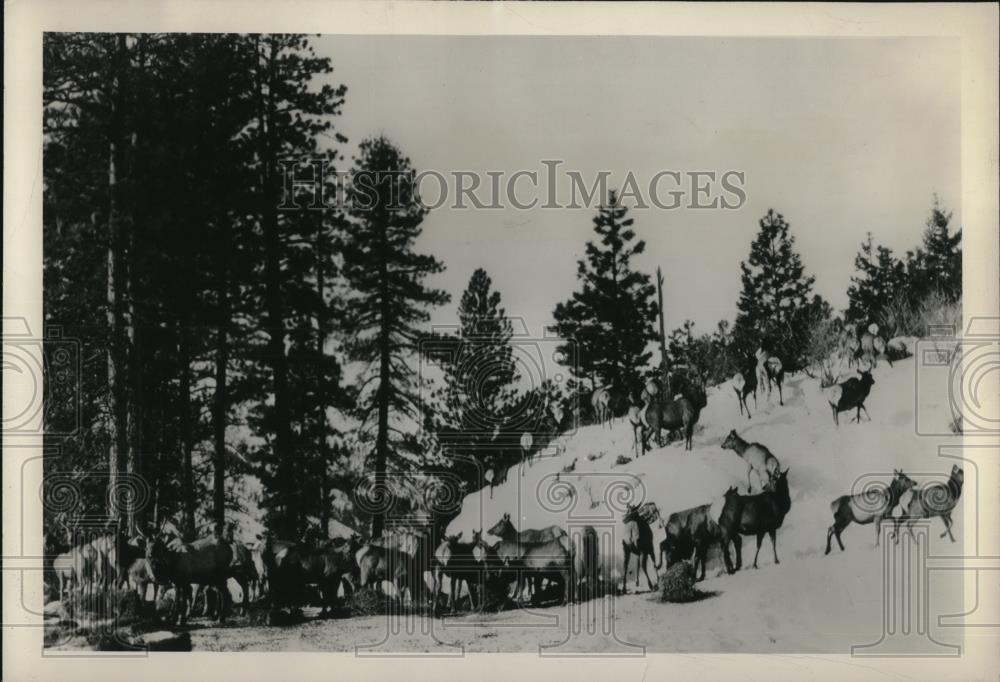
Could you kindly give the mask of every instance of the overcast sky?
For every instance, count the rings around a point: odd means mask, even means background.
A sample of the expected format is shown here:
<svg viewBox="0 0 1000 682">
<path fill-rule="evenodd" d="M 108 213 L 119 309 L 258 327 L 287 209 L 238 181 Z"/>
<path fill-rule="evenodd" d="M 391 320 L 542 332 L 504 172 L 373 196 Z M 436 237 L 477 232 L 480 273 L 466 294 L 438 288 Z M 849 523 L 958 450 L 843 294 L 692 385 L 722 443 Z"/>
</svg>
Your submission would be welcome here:
<svg viewBox="0 0 1000 682">
<path fill-rule="evenodd" d="M 838 309 L 844 308 L 854 256 L 867 230 L 899 254 L 918 245 L 935 192 L 960 222 L 960 102 L 958 42 L 940 39 L 777 39 L 541 37 L 419 37 L 327 36 L 314 41 L 318 52 L 333 58 L 335 82 L 349 86 L 339 128 L 350 140 L 344 151 L 353 157 L 362 138 L 382 132 L 396 142 L 418 170 L 533 171 L 544 172 L 541 160 L 560 159 L 589 179 L 602 169 L 612 172 L 612 187 L 631 170 L 643 185 L 660 170 L 745 171 L 747 201 L 741 210 L 644 209 L 631 212 L 648 249 L 635 265 L 647 272 L 663 267 L 668 330 L 691 318 L 703 332 L 712 330 L 719 319 L 734 319 L 740 284 L 738 263 L 747 256 L 761 216 L 771 207 L 785 214 L 808 272 L 816 276 L 816 290 Z M 519 210 L 512 207 L 501 210 L 434 210 L 426 219 L 419 249 L 439 256 L 448 269 L 431 281 L 452 294 L 454 303 L 434 313 L 435 323 L 453 323 L 458 299 L 476 266 L 487 269 L 511 316 L 523 316 L 534 332 L 551 321 L 552 308 L 574 291 L 576 263 L 592 234 L 593 209 Z"/>
</svg>

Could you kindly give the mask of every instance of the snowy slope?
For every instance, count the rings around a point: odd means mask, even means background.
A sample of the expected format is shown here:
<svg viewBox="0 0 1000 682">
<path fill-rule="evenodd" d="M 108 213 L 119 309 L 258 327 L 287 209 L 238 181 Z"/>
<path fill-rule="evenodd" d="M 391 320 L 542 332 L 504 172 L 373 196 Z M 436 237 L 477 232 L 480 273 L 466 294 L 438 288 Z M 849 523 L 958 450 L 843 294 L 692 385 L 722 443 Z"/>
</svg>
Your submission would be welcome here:
<svg viewBox="0 0 1000 682">
<path fill-rule="evenodd" d="M 892 369 L 882 361 L 874 371 L 875 384 L 866 403 L 872 421 L 853 422 L 851 413 L 841 413 L 839 428 L 835 427 L 829 407 L 817 381 L 801 373 L 785 378 L 783 407 L 778 405 L 778 393 L 759 395 L 752 419 L 739 415 L 735 394 L 729 385 L 711 387 L 695 433 L 693 450 L 685 452 L 680 440 L 635 459 L 628 420 L 618 419 L 610 429 L 592 425 L 563 437 L 520 476 L 512 468 L 506 482 L 496 487 L 491 500 L 488 488 L 465 497 L 462 512 L 448 528 L 451 533 L 488 529 L 507 511 L 519 529 L 567 523 L 567 513 L 545 497 L 553 475 L 572 466 L 572 473 L 560 473 L 559 479 L 572 485 L 579 497 L 572 513 L 608 513 L 602 487 L 617 473 L 623 486 L 641 480 L 635 497 L 655 502 L 664 514 L 717 500 L 731 484 L 747 492 L 747 467 L 735 453 L 719 447 L 729 430 L 735 428 L 744 439 L 766 445 L 789 470 L 792 507 L 778 535 L 779 558 L 793 559 L 823 554 L 827 529 L 832 521 L 830 502 L 870 481 L 887 481 L 898 467 L 919 482 L 946 477 L 954 460 L 938 457 L 938 444 L 955 441 L 918 436 L 915 429 L 915 402 L 920 401 L 921 416 L 932 415 L 934 431 L 946 433 L 952 417 L 944 381 L 931 387 L 923 377 L 916 395 L 914 358 L 897 361 Z M 850 527 L 843 535 L 848 550 L 872 547 L 874 527 Z M 765 541 L 761 564 L 772 564 L 769 541 Z M 744 544 L 745 560 L 753 561 L 752 539 Z M 614 467 L 618 455 L 634 458 L 630 463 Z M 620 571 L 621 556 L 608 557 Z M 657 543 L 663 536 L 663 530 L 654 530 Z M 962 522 L 956 514 L 956 528 L 961 530 Z M 620 556 L 620 542 L 613 549 Z"/>
</svg>

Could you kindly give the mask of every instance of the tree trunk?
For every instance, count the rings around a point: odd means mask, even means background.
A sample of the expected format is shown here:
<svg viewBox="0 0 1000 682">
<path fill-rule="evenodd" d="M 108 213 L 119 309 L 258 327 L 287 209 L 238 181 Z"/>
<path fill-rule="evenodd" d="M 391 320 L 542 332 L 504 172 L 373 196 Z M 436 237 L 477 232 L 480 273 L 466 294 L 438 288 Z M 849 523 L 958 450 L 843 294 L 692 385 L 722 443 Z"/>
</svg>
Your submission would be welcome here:
<svg viewBox="0 0 1000 682">
<path fill-rule="evenodd" d="M 182 530 L 186 541 L 195 540 L 195 499 L 192 462 L 194 442 L 191 395 L 191 358 L 190 343 L 191 323 L 189 314 L 178 322 L 179 344 L 179 390 L 180 430 L 182 454 L 182 467 L 181 496 L 183 504 L 183 517 Z"/>
<path fill-rule="evenodd" d="M 258 81 L 258 91 L 261 101 L 259 117 L 262 169 L 262 195 L 263 204 L 261 212 L 265 251 L 265 302 L 267 313 L 267 328 L 269 333 L 268 354 L 272 369 L 273 381 L 277 470 L 277 480 L 284 509 L 278 532 L 287 537 L 298 537 L 302 529 L 302 523 L 295 471 L 297 460 L 293 447 L 288 398 L 288 376 L 281 285 L 281 241 L 278 233 L 277 198 L 273 180 L 276 163 L 272 125 L 275 111 L 274 90 L 274 74 L 277 50 L 273 40 L 269 40 L 268 54 L 264 56 L 264 75 L 268 80 L 266 98 L 261 77 Z"/>
<path fill-rule="evenodd" d="M 107 317 L 109 328 L 108 382 L 110 401 L 109 418 L 109 489 L 112 499 L 118 501 L 118 482 L 128 448 L 128 410 L 127 369 L 128 343 L 126 332 L 126 240 L 125 229 L 121 215 L 120 196 L 121 146 L 119 142 L 122 124 L 120 97 L 120 78 L 126 47 L 124 34 L 115 40 L 109 102 L 110 112 L 108 146 L 108 234 L 109 240 L 107 286 Z M 120 529 L 124 527 L 124 510 L 116 505 L 108 511 L 113 517 L 115 526 Z"/>
<path fill-rule="evenodd" d="M 374 487 L 378 495 L 382 496 L 386 483 L 386 468 L 388 457 L 388 417 L 390 398 L 390 373 L 391 367 L 389 286 L 388 285 L 388 269 L 385 253 L 387 249 L 385 242 L 387 238 L 385 226 L 382 233 L 382 241 L 379 265 L 381 289 L 381 312 L 379 340 L 380 378 L 377 398 L 378 404 L 378 428 L 376 442 L 376 454 Z M 372 526 L 372 537 L 376 539 L 381 537 L 385 524 L 384 512 L 380 509 L 373 515 Z"/>
<path fill-rule="evenodd" d="M 319 464 L 318 469 L 320 484 L 319 517 L 324 538 L 328 535 L 330 510 L 329 505 L 329 478 L 328 474 L 329 458 L 329 450 L 327 444 L 328 427 L 326 413 L 325 387 L 326 383 L 325 364 L 325 341 L 327 337 L 327 317 L 325 293 L 326 277 L 325 246 L 322 223 L 319 223 L 317 231 L 315 248 L 317 265 L 316 270 L 319 305 L 317 309 L 317 358 L 319 370 L 317 385 L 317 443 Z"/>
<path fill-rule="evenodd" d="M 223 217 L 217 228 L 224 232 L 217 264 L 218 273 L 217 286 L 218 308 L 218 326 L 216 336 L 215 390 L 213 403 L 214 461 L 214 522 L 216 534 L 222 534 L 225 524 L 225 465 L 227 417 L 229 404 L 227 375 L 229 354 L 228 329 L 230 318 L 228 253 L 230 248 L 230 228 Z"/>
</svg>

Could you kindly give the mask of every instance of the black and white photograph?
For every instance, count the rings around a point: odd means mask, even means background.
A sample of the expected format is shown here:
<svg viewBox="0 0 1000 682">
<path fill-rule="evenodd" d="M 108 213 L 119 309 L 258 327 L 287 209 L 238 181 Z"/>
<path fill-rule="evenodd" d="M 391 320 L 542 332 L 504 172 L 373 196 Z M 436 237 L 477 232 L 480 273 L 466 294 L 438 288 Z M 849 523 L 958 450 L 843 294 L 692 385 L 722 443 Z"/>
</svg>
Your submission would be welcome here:
<svg viewBox="0 0 1000 682">
<path fill-rule="evenodd" d="M 992 175 L 969 177 L 967 41 L 950 35 L 578 35 L 285 32 L 42 30 L 36 77 L 40 138 L 31 148 L 38 225 L 5 211 L 4 231 L 37 229 L 37 284 L 18 284 L 5 256 L 4 381 L 32 381 L 28 400 L 4 400 L 5 487 L 21 485 L 40 517 L 3 561 L 30 560 L 35 588 L 18 599 L 38 627 L 42 657 L 156 656 L 158 652 L 341 653 L 356 659 L 516 654 L 545 658 L 639 659 L 656 654 L 843 655 L 847 661 L 956 659 L 997 636 L 996 477 L 999 312 L 978 302 L 996 293 L 996 205 L 984 212 L 982 195 L 996 189 L 997 147 L 981 147 Z M 19 297 L 41 315 L 10 313 Z M 996 676 L 995 655 L 975 675 Z"/>
</svg>

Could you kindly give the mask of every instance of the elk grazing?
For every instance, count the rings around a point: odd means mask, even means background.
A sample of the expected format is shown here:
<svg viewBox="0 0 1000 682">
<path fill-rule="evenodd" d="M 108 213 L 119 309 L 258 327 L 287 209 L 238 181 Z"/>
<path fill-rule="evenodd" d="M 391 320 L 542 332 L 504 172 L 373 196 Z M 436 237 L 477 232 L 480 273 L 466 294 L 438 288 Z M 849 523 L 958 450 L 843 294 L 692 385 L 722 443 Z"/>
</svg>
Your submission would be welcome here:
<svg viewBox="0 0 1000 682">
<path fill-rule="evenodd" d="M 700 411 L 689 398 L 681 397 L 681 398 L 662 404 L 655 402 L 647 406 L 645 414 L 645 421 L 648 426 L 648 433 L 645 437 L 644 446 L 648 448 L 646 441 L 650 435 L 654 435 L 659 448 L 663 446 L 661 432 L 664 428 L 670 431 L 676 429 L 683 429 L 686 450 L 691 450 L 693 433 Z"/>
<path fill-rule="evenodd" d="M 766 447 L 759 443 L 749 443 L 740 437 L 735 430 L 731 430 L 721 446 L 722 449 L 728 449 L 733 451 L 748 464 L 747 478 L 748 484 L 748 493 L 752 492 L 751 479 L 751 474 L 756 473 L 758 481 L 758 492 L 763 491 L 773 480 L 779 469 L 779 463 L 777 459 Z"/>
<path fill-rule="evenodd" d="M 771 537 L 775 564 L 780 564 L 776 550 L 776 534 L 791 506 L 788 482 L 788 469 L 778 472 L 774 479 L 772 489 L 755 495 L 743 496 L 730 489 L 725 498 L 725 503 L 718 522 L 721 532 L 723 551 L 728 571 L 733 572 L 728 556 L 729 542 L 734 544 L 736 555 L 735 572 L 742 568 L 742 542 L 741 535 L 756 535 L 757 545 L 753 566 L 756 570 L 761 545 L 765 534 Z"/>
<path fill-rule="evenodd" d="M 705 579 L 708 552 L 712 544 L 721 542 L 721 532 L 716 519 L 712 514 L 713 504 L 706 504 L 673 513 L 668 517 L 665 527 L 666 536 L 660 545 L 661 562 L 665 560 L 668 568 L 681 560 L 690 559 L 693 553 L 695 561 L 694 566 L 697 572 L 700 563 L 701 568 L 699 580 Z M 730 488 L 729 494 L 737 494 L 736 488 Z M 723 507 L 720 503 L 719 510 Z"/>
<path fill-rule="evenodd" d="M 511 523 L 509 514 L 505 513 L 497 523 L 486 532 L 501 539 L 497 547 L 498 557 L 505 565 L 518 570 L 518 584 L 516 595 L 521 593 L 525 577 L 534 581 L 533 600 L 539 598 L 541 579 L 553 574 L 558 574 L 564 585 L 563 603 L 570 601 L 573 585 L 573 554 L 570 548 L 569 539 L 564 529 L 554 525 L 540 530 L 527 530 L 518 532 Z"/>
<path fill-rule="evenodd" d="M 751 394 L 754 396 L 755 410 L 757 407 L 757 395 L 758 379 L 755 367 L 751 364 L 738 372 L 732 379 L 732 385 L 736 394 L 741 415 L 745 412 L 748 419 L 751 419 L 751 414 L 745 399 Z"/>
<path fill-rule="evenodd" d="M 906 527 L 913 538 L 913 524 L 922 519 L 936 517 L 940 517 L 945 527 L 945 531 L 940 534 L 941 539 L 947 534 L 951 541 L 956 542 L 951 530 L 953 523 L 951 515 L 961 495 L 964 482 L 964 470 L 954 464 L 947 483 L 935 482 L 915 490 L 906 510 L 895 522 L 894 533 L 895 542 L 898 542 L 898 532 L 899 526 L 905 523 Z"/>
<path fill-rule="evenodd" d="M 639 574 L 640 564 L 650 590 L 654 589 L 653 583 L 648 574 L 648 559 L 653 557 L 655 571 L 659 571 L 660 565 L 656 560 L 652 529 L 649 524 L 638 512 L 638 506 L 629 505 L 623 519 L 625 526 L 625 535 L 622 541 L 624 556 L 623 584 L 622 591 L 626 593 L 626 586 L 630 557 L 635 554 L 636 560 L 636 590 L 639 586 Z"/>
<path fill-rule="evenodd" d="M 835 537 L 841 551 L 845 551 L 841 538 L 841 533 L 852 522 L 863 525 L 870 523 L 875 523 L 875 547 L 879 545 L 880 530 L 883 519 L 890 516 L 904 493 L 914 487 L 914 482 L 900 470 L 895 470 L 893 478 L 888 487 L 860 492 L 853 495 L 844 495 L 831 502 L 831 510 L 834 516 L 834 523 L 828 529 L 825 555 L 831 552 L 831 538 Z"/>
<path fill-rule="evenodd" d="M 860 416 L 862 409 L 871 420 L 864 405 L 874 382 L 870 369 L 864 371 L 858 370 L 859 377 L 852 377 L 845 381 L 825 389 L 826 397 L 831 407 L 835 425 L 839 427 L 839 413 L 857 408 L 857 414 L 853 421 L 860 422 Z"/>
</svg>

